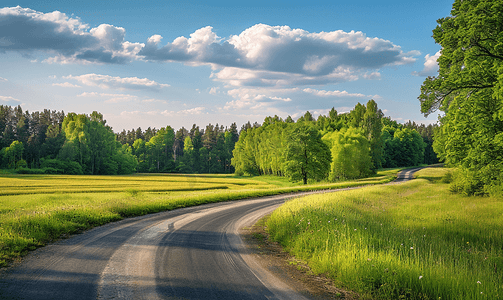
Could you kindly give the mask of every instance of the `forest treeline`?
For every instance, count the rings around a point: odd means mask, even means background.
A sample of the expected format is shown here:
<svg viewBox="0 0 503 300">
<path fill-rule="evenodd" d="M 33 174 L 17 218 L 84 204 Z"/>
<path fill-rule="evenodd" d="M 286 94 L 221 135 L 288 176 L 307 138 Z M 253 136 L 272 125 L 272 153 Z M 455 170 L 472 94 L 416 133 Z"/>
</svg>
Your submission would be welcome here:
<svg viewBox="0 0 503 300">
<path fill-rule="evenodd" d="M 250 128 L 240 134 L 240 138 L 235 147 L 232 163 L 235 167 L 237 174 L 270 174 L 289 177 L 293 180 L 302 180 L 305 184 L 309 180 L 328 180 L 333 181 L 366 177 L 374 173 L 380 168 L 408 166 L 437 163 L 438 159 L 432 149 L 434 125 L 420 125 L 410 122 L 403 125 L 384 116 L 373 99 L 365 105 L 358 103 L 351 112 L 340 114 L 333 108 L 327 116 L 322 115 L 315 119 L 309 111 L 295 122 L 290 118 L 283 120 L 277 116 L 266 118 L 261 126 Z"/>
<path fill-rule="evenodd" d="M 136 129 L 114 133 L 98 111 L 88 115 L 47 110 L 36 112 L 23 111 L 21 107 L 0 106 L 0 169 L 14 169 L 19 173 L 112 174 L 128 174 L 136 172 L 146 172 L 272 174 L 288 176 L 294 180 L 321 179 L 339 180 L 345 178 L 355 178 L 371 174 L 378 168 L 416 165 L 423 163 L 434 163 L 438 161 L 432 149 L 433 125 L 427 126 L 411 122 L 400 124 L 383 115 L 374 100 L 370 100 L 367 105 L 357 104 L 350 113 L 338 114 L 333 108 L 327 116 L 320 115 L 316 120 L 309 111 L 295 122 L 290 116 L 284 120 L 276 116 L 266 118 L 262 124 L 247 122 L 239 130 L 234 122 L 228 127 L 209 124 L 203 129 L 194 124 L 190 130 L 183 127 L 175 131 L 172 127 Z"/>
</svg>

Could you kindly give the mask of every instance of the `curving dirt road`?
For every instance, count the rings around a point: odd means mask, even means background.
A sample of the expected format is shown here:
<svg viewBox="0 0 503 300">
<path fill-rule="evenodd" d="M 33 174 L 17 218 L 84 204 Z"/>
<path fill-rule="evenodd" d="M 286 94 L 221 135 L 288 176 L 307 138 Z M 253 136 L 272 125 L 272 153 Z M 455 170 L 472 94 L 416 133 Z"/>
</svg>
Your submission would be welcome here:
<svg viewBox="0 0 503 300">
<path fill-rule="evenodd" d="M 254 260 L 254 256 L 248 253 L 238 233 L 238 229 L 251 225 L 289 199 L 311 193 L 301 193 L 293 195 L 284 195 L 198 206 L 129 219 L 99 227 L 77 236 L 39 249 L 29 255 L 17 266 L 3 271 L 0 280 L 0 299 L 306 299 L 262 267 Z M 412 179 L 412 173 L 403 173 L 399 178 Z"/>
</svg>

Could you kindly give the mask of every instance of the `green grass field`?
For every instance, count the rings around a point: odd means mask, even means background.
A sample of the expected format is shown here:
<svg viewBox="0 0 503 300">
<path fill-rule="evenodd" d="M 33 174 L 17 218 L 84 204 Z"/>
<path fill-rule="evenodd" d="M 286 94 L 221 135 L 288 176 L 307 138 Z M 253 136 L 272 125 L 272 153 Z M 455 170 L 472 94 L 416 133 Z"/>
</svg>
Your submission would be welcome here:
<svg viewBox="0 0 503 300">
<path fill-rule="evenodd" d="M 293 192 L 337 188 L 370 184 L 377 184 L 392 181 L 397 170 L 382 173 L 375 177 L 357 181 L 334 183 L 321 183 L 303 186 L 298 183 L 292 183 L 285 179 L 271 176 L 257 177 L 238 177 L 231 175 L 138 174 L 125 176 L 79 176 L 57 175 L 28 175 L 0 174 L 0 266 L 6 266 L 8 262 L 23 256 L 29 251 L 53 241 L 90 228 L 125 218 L 206 203 L 225 201 Z"/>
<path fill-rule="evenodd" d="M 267 228 L 272 239 L 278 241 L 291 253 L 299 259 L 307 262 L 315 272 L 325 273 L 340 285 L 361 294 L 364 299 L 503 299 L 503 199 L 487 197 L 468 197 L 450 193 L 449 187 L 442 178 L 449 170 L 441 168 L 429 168 L 417 172 L 418 179 L 398 185 L 376 186 L 330 194 L 318 194 L 289 201 L 273 213 L 267 222 Z"/>
</svg>

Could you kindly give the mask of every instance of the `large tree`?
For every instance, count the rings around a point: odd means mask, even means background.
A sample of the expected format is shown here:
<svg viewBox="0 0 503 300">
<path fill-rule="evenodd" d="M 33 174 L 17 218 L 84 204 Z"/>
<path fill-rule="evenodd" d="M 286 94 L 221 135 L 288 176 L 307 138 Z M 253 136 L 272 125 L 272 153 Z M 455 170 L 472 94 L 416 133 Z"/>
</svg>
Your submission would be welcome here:
<svg viewBox="0 0 503 300">
<path fill-rule="evenodd" d="M 422 112 L 427 115 L 439 109 L 445 112 L 445 116 L 441 119 L 441 127 L 436 132 L 434 148 L 447 163 L 461 168 L 461 190 L 469 194 L 486 193 L 492 190 L 502 190 L 503 174 L 503 2 L 490 0 L 470 1 L 455 0 L 450 16 L 438 20 L 438 25 L 433 32 L 433 39 L 442 46 L 441 54 L 438 60 L 439 70 L 437 77 L 429 77 L 424 81 L 419 98 Z"/>
<path fill-rule="evenodd" d="M 370 143 L 367 139 L 363 130 L 359 128 L 350 127 L 326 134 L 323 138 L 326 143 L 330 145 L 332 160 L 330 167 L 329 180 L 334 181 L 359 178 L 368 176 L 372 174 L 372 159 Z"/>
<path fill-rule="evenodd" d="M 382 119 L 384 115 L 382 111 L 377 107 L 377 103 L 372 99 L 367 102 L 366 110 L 363 117 L 363 127 L 365 135 L 369 142 L 370 146 L 370 151 L 372 162 L 372 170 L 375 171 L 382 167 L 383 155 L 383 141 L 381 137 L 382 129 Z"/>
<path fill-rule="evenodd" d="M 307 185 L 308 179 L 321 180 L 327 178 L 330 169 L 331 155 L 329 147 L 321 140 L 322 136 L 312 123 L 305 122 L 291 124 L 283 133 L 283 139 L 285 142 L 285 174 L 293 180 L 301 180 Z"/>
</svg>

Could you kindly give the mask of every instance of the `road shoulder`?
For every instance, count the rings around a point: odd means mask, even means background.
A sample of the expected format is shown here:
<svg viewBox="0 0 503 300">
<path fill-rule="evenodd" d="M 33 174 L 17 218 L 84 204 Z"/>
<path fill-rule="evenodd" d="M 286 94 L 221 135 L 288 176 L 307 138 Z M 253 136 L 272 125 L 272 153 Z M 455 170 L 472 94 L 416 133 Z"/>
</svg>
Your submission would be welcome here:
<svg viewBox="0 0 503 300">
<path fill-rule="evenodd" d="M 265 229 L 265 216 L 251 227 L 243 228 L 239 232 L 248 251 L 253 254 L 256 261 L 265 269 L 272 273 L 287 284 L 294 290 L 305 297 L 311 299 L 321 300 L 328 299 L 340 299 L 355 300 L 360 298 L 356 293 L 339 288 L 335 285 L 333 281 L 322 274 L 314 274 L 307 264 L 298 260 L 283 250 L 283 248 L 276 242 L 271 241 Z"/>
</svg>

